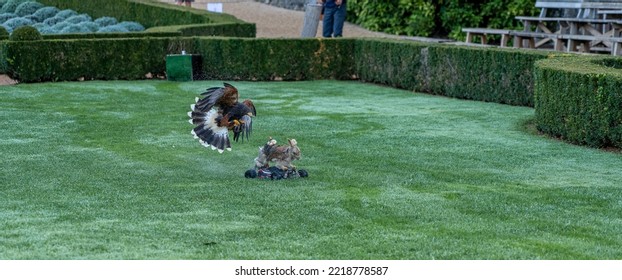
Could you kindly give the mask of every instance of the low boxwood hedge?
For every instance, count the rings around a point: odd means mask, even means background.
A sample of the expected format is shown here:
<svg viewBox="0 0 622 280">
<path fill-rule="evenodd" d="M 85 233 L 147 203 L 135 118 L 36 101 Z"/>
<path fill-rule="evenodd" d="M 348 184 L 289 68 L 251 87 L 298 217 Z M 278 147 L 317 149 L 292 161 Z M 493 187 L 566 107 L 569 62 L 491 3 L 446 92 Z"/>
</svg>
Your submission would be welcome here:
<svg viewBox="0 0 622 280">
<path fill-rule="evenodd" d="M 96 18 L 107 16 L 113 16 L 120 21 L 135 21 L 140 23 L 146 28 L 161 26 L 187 24 L 224 23 L 244 23 L 231 15 L 220 13 L 212 13 L 207 11 L 196 9 L 189 9 L 155 1 L 145 0 L 106 0 L 104 5 L 101 1 L 91 0 L 38 0 L 38 2 L 61 9 L 71 9 L 81 13 L 89 14 L 91 17 Z"/>
<path fill-rule="evenodd" d="M 574 143 L 597 147 L 605 147 L 610 146 L 622 148 L 622 59 L 609 56 L 578 56 L 560 55 L 544 60 L 538 61 L 535 66 L 536 82 L 535 99 L 536 125 L 539 130 L 548 134 Z"/>
<path fill-rule="evenodd" d="M 229 14 L 209 12 L 205 10 L 187 8 L 149 0 L 107 0 L 104 6 L 98 1 L 70 0 L 38 0 L 43 4 L 63 10 L 68 9 L 90 15 L 93 19 L 113 16 L 120 21 L 129 21 L 138 22 L 150 32 L 181 32 L 182 36 L 209 36 L 252 37 L 256 36 L 255 24 L 242 21 Z"/>
<path fill-rule="evenodd" d="M 419 43 L 408 41 L 382 40 L 357 40 L 356 63 L 357 73 L 363 81 L 385 84 L 395 87 L 465 99 L 469 99 L 506 104 L 525 106 L 533 106 L 533 65 L 535 61 L 546 58 L 549 52 L 539 51 L 529 51 L 500 48 L 481 48 L 465 47 L 441 44 Z"/>
<path fill-rule="evenodd" d="M 146 74 L 164 74 L 165 68 L 165 57 L 169 50 L 169 46 L 178 45 L 182 42 L 192 46 L 193 38 L 171 37 L 162 38 L 138 38 L 104 39 L 56 40 L 25 41 L 21 42 L 7 41 L 7 58 L 10 76 L 22 82 L 62 81 L 84 79 L 99 79 L 103 80 L 120 79 L 144 79 Z M 172 47 L 171 51 L 179 52 Z"/>
<path fill-rule="evenodd" d="M 204 76 L 210 79 L 276 80 L 339 79 L 350 79 L 355 76 L 353 55 L 354 40 L 315 40 L 257 39 L 210 37 L 145 37 L 137 38 L 62 40 L 45 40 L 33 42 L 8 42 L 7 57 L 10 67 L 10 75 L 21 82 L 33 82 L 87 79 L 143 79 L 148 72 L 154 75 L 165 75 L 165 59 L 167 54 L 177 54 L 184 50 L 188 53 L 203 54 Z"/>
</svg>

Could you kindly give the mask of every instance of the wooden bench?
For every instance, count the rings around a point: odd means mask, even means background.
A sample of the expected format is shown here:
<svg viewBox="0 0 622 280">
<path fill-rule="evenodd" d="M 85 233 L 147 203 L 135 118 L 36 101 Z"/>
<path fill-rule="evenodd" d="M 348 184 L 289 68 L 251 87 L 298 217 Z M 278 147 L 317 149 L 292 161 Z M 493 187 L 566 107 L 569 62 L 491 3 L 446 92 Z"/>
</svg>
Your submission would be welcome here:
<svg viewBox="0 0 622 280">
<path fill-rule="evenodd" d="M 560 37 L 563 40 L 567 40 L 567 45 L 566 52 L 573 52 L 578 51 L 588 53 L 591 49 L 591 42 L 599 39 L 598 37 L 589 35 L 562 34 Z M 580 49 L 576 48 L 580 46 Z"/>
<path fill-rule="evenodd" d="M 622 38 L 622 20 L 617 20 L 598 18 L 598 14 L 616 14 L 612 10 L 622 10 L 622 1 L 606 0 L 537 0 L 535 6 L 541 9 L 540 17 L 515 17 L 524 23 L 524 31 L 513 30 L 482 28 L 465 28 L 461 30 L 467 34 L 466 44 L 472 44 L 474 37 L 479 37 L 481 45 L 488 44 L 487 36 L 493 34 L 502 36 L 501 43 L 502 48 L 506 46 L 511 36 L 513 37 L 513 47 L 518 48 L 549 48 L 552 41 L 554 50 L 559 51 L 579 52 L 599 51 L 610 51 L 614 55 L 621 55 L 622 49 L 620 42 Z M 566 9 L 575 10 L 571 15 L 564 15 L 556 14 L 556 17 L 547 17 L 547 9 L 562 10 L 562 14 L 567 14 Z M 603 13 L 596 13 L 602 9 Z M 531 31 L 534 26 L 536 31 Z"/>
<path fill-rule="evenodd" d="M 612 42 L 611 53 L 611 55 L 617 56 L 621 56 L 622 54 L 622 38 L 618 37 L 611 37 L 607 39 L 611 42 Z"/>
<path fill-rule="evenodd" d="M 622 55 L 622 37 L 593 36 L 589 35 L 579 35 L 563 34 L 559 36 L 561 40 L 567 40 L 567 47 L 566 51 L 571 52 L 577 51 L 577 47 L 580 47 L 580 52 L 590 52 L 591 48 L 591 43 L 595 41 L 605 41 L 610 43 L 611 47 L 610 51 L 611 55 L 619 56 Z"/>
<path fill-rule="evenodd" d="M 498 29 L 482 28 L 462 28 L 462 31 L 466 33 L 466 44 L 473 44 L 473 37 L 479 37 L 481 45 L 485 45 L 488 43 L 487 39 L 487 35 L 492 34 L 497 35 L 501 35 L 501 39 L 500 46 L 502 47 L 506 47 L 510 38 L 510 34 L 511 30 Z"/>
<path fill-rule="evenodd" d="M 536 44 L 535 39 L 549 39 L 553 41 L 554 45 L 554 49 L 558 51 L 563 51 L 563 43 L 561 39 L 559 34 L 551 33 L 536 32 L 526 31 L 511 31 L 510 35 L 514 37 L 513 46 L 516 48 L 520 48 L 524 46 L 524 43 L 527 43 L 527 47 L 535 49 L 537 47 Z"/>
</svg>

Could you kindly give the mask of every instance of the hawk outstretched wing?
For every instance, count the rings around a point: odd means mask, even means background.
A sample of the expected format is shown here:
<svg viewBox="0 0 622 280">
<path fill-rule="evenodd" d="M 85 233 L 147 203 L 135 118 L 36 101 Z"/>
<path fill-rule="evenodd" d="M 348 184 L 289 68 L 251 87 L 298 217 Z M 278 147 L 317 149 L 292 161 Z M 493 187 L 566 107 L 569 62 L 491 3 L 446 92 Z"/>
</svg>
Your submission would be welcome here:
<svg viewBox="0 0 622 280">
<path fill-rule="evenodd" d="M 252 118 L 256 116 L 256 110 L 253 102 L 249 99 L 239 102 L 239 97 L 238 90 L 230 84 L 224 82 L 224 87 L 216 87 L 208 88 L 205 92 L 201 94 L 201 98 L 196 98 L 195 103 L 191 105 L 191 110 L 188 114 L 190 121 L 195 127 L 191 132 L 194 137 L 198 139 L 201 144 L 214 150 L 218 150 L 221 154 L 224 150 L 231 150 L 231 142 L 229 138 L 229 131 L 233 131 L 233 139 L 237 142 L 240 138 L 244 139 L 249 137 L 252 131 Z"/>
</svg>

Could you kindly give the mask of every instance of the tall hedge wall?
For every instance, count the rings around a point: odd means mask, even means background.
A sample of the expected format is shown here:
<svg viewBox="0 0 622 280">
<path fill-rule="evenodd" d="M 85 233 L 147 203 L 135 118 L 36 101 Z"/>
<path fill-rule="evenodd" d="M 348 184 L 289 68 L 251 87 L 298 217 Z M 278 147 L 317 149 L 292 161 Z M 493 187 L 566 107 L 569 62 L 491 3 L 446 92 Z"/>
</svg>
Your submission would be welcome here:
<svg viewBox="0 0 622 280">
<path fill-rule="evenodd" d="M 459 98 L 526 106 L 533 106 L 533 85 L 534 81 L 532 69 L 535 61 L 545 58 L 549 52 L 540 52 L 504 49 L 498 48 L 477 48 L 438 44 L 426 44 L 407 41 L 375 40 L 357 40 L 356 63 L 357 73 L 362 80 L 389 85 L 395 87 Z"/>
<path fill-rule="evenodd" d="M 614 146 L 622 148 L 622 59 L 605 56 L 562 56 L 536 62 L 535 66 L 536 84 L 535 98 L 536 124 L 539 130 L 553 136 L 559 137 L 571 142 L 596 147 Z"/>
</svg>

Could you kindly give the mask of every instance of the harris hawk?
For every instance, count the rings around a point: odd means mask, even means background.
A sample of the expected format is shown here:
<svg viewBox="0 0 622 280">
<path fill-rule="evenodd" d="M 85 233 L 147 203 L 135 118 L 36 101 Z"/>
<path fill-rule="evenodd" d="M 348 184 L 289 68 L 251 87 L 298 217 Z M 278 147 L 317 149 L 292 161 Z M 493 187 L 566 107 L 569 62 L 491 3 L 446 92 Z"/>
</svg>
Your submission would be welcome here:
<svg viewBox="0 0 622 280">
<path fill-rule="evenodd" d="M 229 131 L 233 131 L 233 140 L 236 142 L 240 139 L 248 138 L 252 130 L 252 117 L 256 116 L 256 110 L 254 105 L 249 98 L 239 103 L 239 94 L 237 89 L 230 84 L 224 82 L 224 87 L 216 87 L 208 88 L 205 92 L 201 93 L 201 98 L 196 97 L 195 104 L 191 104 L 191 111 L 187 113 L 190 118 L 189 122 L 195 126 L 191 133 L 203 146 L 208 147 L 221 153 L 225 150 L 231 150 L 231 142 L 229 138 Z"/>
</svg>

